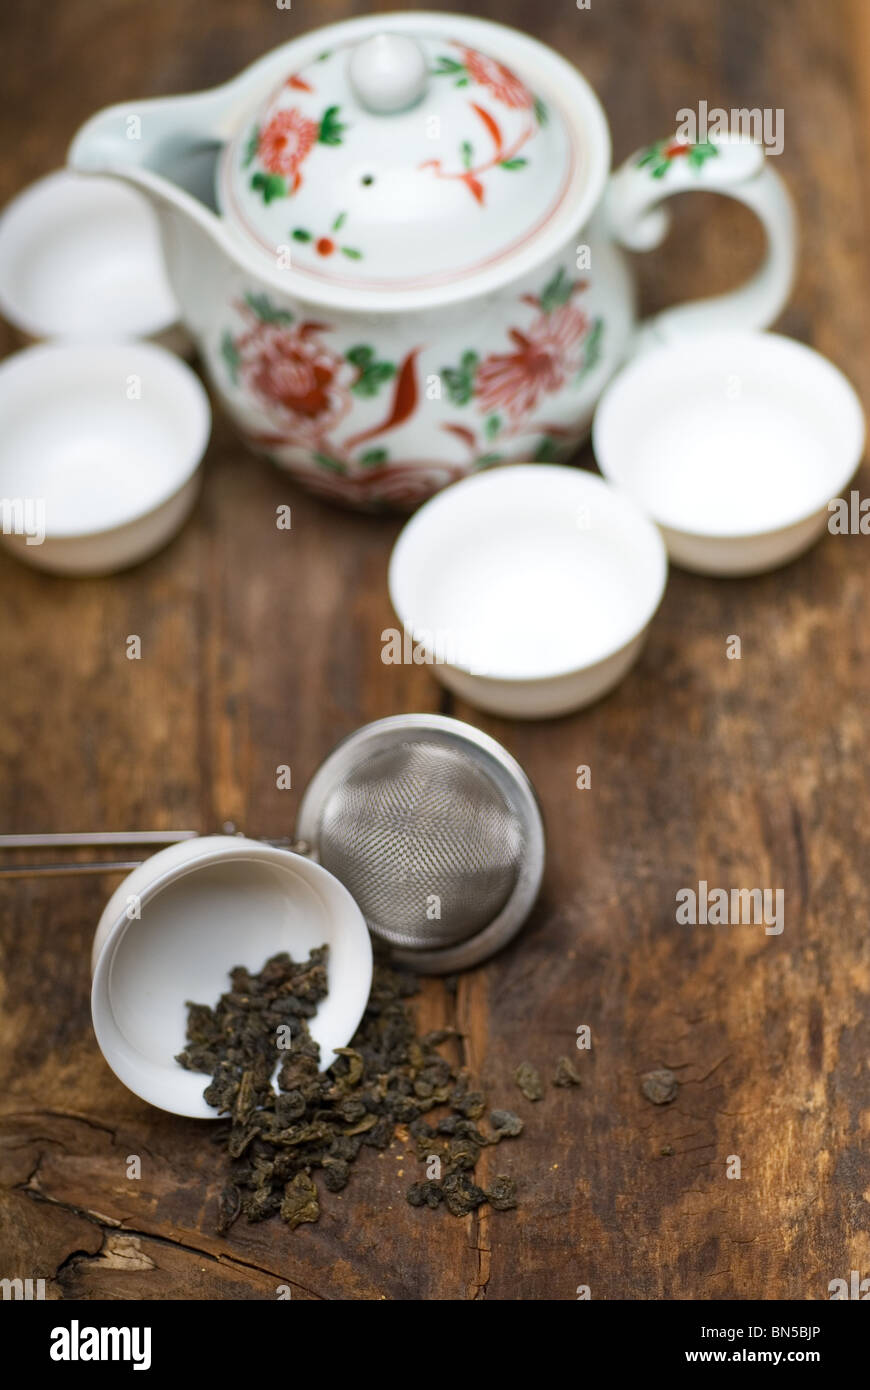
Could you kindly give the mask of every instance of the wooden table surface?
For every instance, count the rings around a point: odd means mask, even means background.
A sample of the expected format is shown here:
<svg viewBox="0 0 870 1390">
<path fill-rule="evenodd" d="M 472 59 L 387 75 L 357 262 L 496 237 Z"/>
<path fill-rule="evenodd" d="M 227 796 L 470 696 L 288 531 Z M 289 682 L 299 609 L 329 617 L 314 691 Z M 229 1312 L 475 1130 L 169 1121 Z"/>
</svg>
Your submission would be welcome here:
<svg viewBox="0 0 870 1390">
<path fill-rule="evenodd" d="M 290 834 L 301 788 L 336 741 L 368 720 L 404 711 L 444 710 L 490 731 L 522 762 L 539 791 L 549 831 L 545 894 L 519 941 L 449 992 L 441 980 L 425 985 L 421 1016 L 461 1028 L 466 1059 L 496 1101 L 519 1109 L 526 1133 L 497 1159 L 520 1183 L 520 1209 L 458 1219 L 405 1204 L 415 1160 L 366 1150 L 345 1193 L 327 1199 L 321 1222 L 292 1232 L 276 1221 L 214 1234 L 220 1165 L 206 1125 L 149 1109 L 115 1079 L 95 1046 L 88 1003 L 92 930 L 116 878 L 0 883 L 3 1012 L 0 1021 L 0 1276 L 45 1277 L 50 1298 L 273 1298 L 280 1282 L 298 1299 L 574 1299 L 581 1284 L 597 1299 L 827 1298 L 831 1279 L 870 1272 L 870 986 L 867 698 L 870 658 L 866 536 L 830 538 L 782 573 L 745 581 L 709 581 L 674 571 L 644 657 L 612 697 L 570 719 L 526 725 L 485 717 L 444 694 L 425 668 L 382 665 L 380 631 L 393 624 L 384 575 L 399 521 L 343 513 L 306 497 L 273 467 L 247 456 L 218 415 L 201 506 L 178 540 L 156 558 L 119 578 L 76 582 L 39 576 L 0 554 L 0 831 L 238 825 L 254 836 Z M 569 1 L 481 0 L 469 9 L 534 32 L 580 66 L 605 101 L 617 160 L 669 129 L 684 105 L 783 107 L 786 145 L 778 162 L 800 209 L 803 251 L 798 285 L 780 328 L 832 357 L 870 400 L 866 212 L 868 3 L 806 0 L 595 0 L 587 13 Z M 289 12 L 255 0 L 29 0 L 2 13 L 5 100 L 0 118 L 0 201 L 62 161 L 69 138 L 85 116 L 108 102 L 210 86 L 290 35 L 376 5 L 296 0 Z M 645 309 L 735 283 L 752 267 L 762 243 L 746 211 L 701 196 L 680 206 L 670 243 L 638 264 Z M 699 882 L 784 888 L 787 924 L 779 937 L 755 927 L 677 927 L 674 893 Z M 525 1057 L 547 1070 L 564 1053 L 575 1057 L 584 1085 L 529 1105 L 510 1079 Z M 677 1101 L 655 1108 L 641 1094 L 640 1077 L 664 1065 L 680 1078 Z M 275 530 L 275 507 L 293 504 L 292 532 Z M 592 1027 L 592 1053 L 573 1049 L 580 1024 Z M 275 768 L 290 763 L 294 789 L 276 790 Z M 592 767 L 592 789 L 576 789 L 577 765 Z M 142 637 L 142 660 L 127 660 L 128 635 Z M 730 635 L 742 638 L 742 660 L 726 659 Z M 132 1154 L 142 1157 L 141 1179 L 126 1178 Z M 741 1158 L 740 1180 L 725 1177 L 731 1155 Z"/>
</svg>

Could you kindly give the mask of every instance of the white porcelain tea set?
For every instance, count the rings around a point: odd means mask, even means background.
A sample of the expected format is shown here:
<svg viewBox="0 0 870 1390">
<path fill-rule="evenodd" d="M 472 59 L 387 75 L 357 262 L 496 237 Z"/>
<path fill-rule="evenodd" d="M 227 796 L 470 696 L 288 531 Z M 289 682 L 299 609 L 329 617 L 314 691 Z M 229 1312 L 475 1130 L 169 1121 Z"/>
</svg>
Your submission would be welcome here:
<svg viewBox="0 0 870 1390">
<path fill-rule="evenodd" d="M 74 136 L 67 168 L 13 200 L 0 221 L 0 312 L 38 343 L 0 364 L 0 498 L 44 498 L 45 539 L 2 535 L 22 560 L 60 574 L 103 574 L 143 560 L 175 535 L 195 504 L 210 426 L 209 404 L 199 379 L 179 354 L 194 349 L 214 394 L 246 442 L 319 495 L 362 509 L 419 507 L 401 532 L 389 565 L 389 592 L 402 630 L 442 682 L 478 708 L 514 718 L 545 718 L 581 708 L 615 687 L 636 660 L 667 585 L 668 560 L 702 575 L 754 575 L 795 559 L 825 531 L 829 502 L 846 488 L 864 453 L 864 413 L 842 373 L 812 349 L 769 332 L 793 285 L 796 239 L 791 199 L 758 145 L 738 139 L 656 141 L 612 173 L 609 129 L 595 94 L 574 66 L 528 35 L 464 15 L 412 12 L 352 19 L 292 39 L 219 88 L 193 95 L 129 103 L 99 112 Z M 627 250 L 653 249 L 668 231 L 667 198 L 698 189 L 740 200 L 761 219 L 767 247 L 758 273 L 739 289 L 637 322 Z M 159 1104 L 160 1085 L 135 1081 L 146 1037 L 166 1033 L 131 984 L 169 949 L 179 905 L 108 976 L 95 955 L 103 1017 L 110 997 L 129 999 L 123 1022 L 97 1028 L 106 1055 L 131 1087 Z M 245 862 L 281 922 L 282 872 L 326 912 L 353 917 L 336 876 L 311 861 L 304 870 L 268 859 L 290 851 L 259 846 Z M 543 865 L 543 836 L 519 901 L 502 883 L 482 917 L 503 922 L 486 947 L 500 945 L 528 913 Z M 192 878 L 183 911 L 202 928 L 178 935 L 195 958 L 214 913 L 192 907 Z M 590 429 L 600 476 L 563 464 Z M 314 931 L 319 940 L 353 939 L 358 977 L 366 915 L 352 932 Z M 474 961 L 447 939 L 426 944 L 458 968 Z M 356 1025 L 368 985 L 357 1000 L 335 1015 Z M 138 871 L 150 884 L 164 872 L 160 854 Z M 228 865 L 209 866 L 211 907 Z M 354 1031 L 342 1025 L 322 1037 L 333 1048 Z M 533 837 L 529 809 L 510 811 Z M 233 840 L 216 855 L 240 855 Z"/>
</svg>

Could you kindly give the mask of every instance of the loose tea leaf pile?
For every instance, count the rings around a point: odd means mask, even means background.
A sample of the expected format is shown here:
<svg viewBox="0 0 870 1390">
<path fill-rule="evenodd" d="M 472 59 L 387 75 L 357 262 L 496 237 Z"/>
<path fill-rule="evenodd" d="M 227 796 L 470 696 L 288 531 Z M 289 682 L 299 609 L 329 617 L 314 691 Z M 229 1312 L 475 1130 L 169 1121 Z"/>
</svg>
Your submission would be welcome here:
<svg viewBox="0 0 870 1390">
<path fill-rule="evenodd" d="M 240 1214 L 255 1222 L 279 1213 L 291 1228 L 320 1218 L 320 1197 L 311 1172 L 320 1169 L 324 1187 L 333 1193 L 342 1190 L 363 1147 L 385 1150 L 403 1125 L 428 1176 L 410 1186 L 406 1198 L 412 1206 L 443 1207 L 461 1217 L 486 1202 L 499 1211 L 516 1206 L 514 1180 L 499 1174 L 487 1189 L 474 1183 L 474 1171 L 483 1149 L 521 1133 L 522 1121 L 509 1110 L 492 1110 L 487 1130 L 477 1125 L 486 1110 L 486 1097 L 437 1050 L 457 1033 L 447 1028 L 418 1036 L 406 1000 L 419 989 L 415 978 L 376 965 L 370 999 L 356 1035 L 327 1072 L 319 1071 L 319 1049 L 307 1026 L 327 992 L 326 946 L 313 950 L 307 962 L 295 963 L 286 952 L 273 956 L 256 976 L 240 966 L 230 972 L 231 989 L 213 1006 L 188 1004 L 187 1046 L 177 1059 L 183 1067 L 213 1076 L 204 1094 L 208 1103 L 231 1120 L 222 1137 L 232 1164 L 232 1178 L 220 1196 L 219 1230 L 226 1231 Z M 439 1107 L 447 1113 L 429 1123 L 424 1116 Z M 271 1083 L 277 1065 L 277 1092 Z"/>
</svg>

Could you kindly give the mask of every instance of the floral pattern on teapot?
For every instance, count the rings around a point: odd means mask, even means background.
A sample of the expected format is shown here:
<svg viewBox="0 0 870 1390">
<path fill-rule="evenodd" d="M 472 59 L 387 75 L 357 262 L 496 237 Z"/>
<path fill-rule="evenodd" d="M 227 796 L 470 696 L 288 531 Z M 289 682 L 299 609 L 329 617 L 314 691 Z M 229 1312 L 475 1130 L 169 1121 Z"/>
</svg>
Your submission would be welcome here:
<svg viewBox="0 0 870 1390">
<path fill-rule="evenodd" d="M 431 37 L 421 42 L 421 56 L 428 69 L 428 98 L 386 126 L 360 107 L 347 76 L 348 50 L 344 45 L 324 53 L 283 80 L 229 148 L 219 184 L 219 200 L 257 244 L 274 256 L 289 242 L 297 270 L 347 283 L 418 285 L 483 268 L 495 255 L 510 255 L 543 229 L 561 210 L 580 153 L 566 121 L 502 61 L 456 40 Z M 406 242 L 383 241 L 391 207 L 415 208 Z M 327 228 L 339 217 L 354 223 L 353 240 L 337 243 L 340 254 L 327 264 L 334 238 Z"/>
<path fill-rule="evenodd" d="M 513 172 L 525 168 L 528 160 L 520 154 L 539 126 L 547 124 L 548 110 L 542 99 L 534 95 L 511 69 L 490 56 L 456 43 L 460 58 L 440 54 L 432 71 L 434 76 L 450 76 L 457 87 L 476 85 L 497 102 L 514 111 L 528 112 L 529 120 L 507 144 L 500 123 L 492 113 L 473 100 L 468 103 L 493 145 L 490 154 L 477 158 L 472 133 L 459 144 L 460 168 L 453 172 L 444 170 L 440 158 L 421 162 L 420 169 L 432 168 L 438 178 L 461 180 L 481 205 L 486 201 L 482 175 L 497 167 Z M 276 109 L 263 126 L 255 126 L 250 133 L 244 157 L 245 168 L 256 164 L 249 182 L 267 204 L 275 198 L 292 196 L 302 184 L 302 166 L 318 143 L 330 146 L 341 145 L 346 126 L 340 118 L 340 106 L 332 105 L 316 120 L 298 107 Z M 298 73 L 288 77 L 285 87 L 310 95 L 317 93 L 312 81 Z M 334 56 L 327 51 L 316 60 L 322 64 Z"/>
<path fill-rule="evenodd" d="M 689 168 L 696 172 L 700 171 L 709 160 L 719 156 L 719 151 L 716 145 L 709 141 L 693 142 L 677 137 L 659 140 L 640 151 L 636 158 L 636 165 L 641 168 L 647 168 L 654 179 L 661 179 L 666 175 L 676 160 L 685 158 Z"/>
<path fill-rule="evenodd" d="M 245 154 L 246 168 L 256 162 L 261 166 L 251 174 L 250 187 L 259 193 L 267 204 L 275 198 L 289 196 L 298 191 L 302 182 L 302 166 L 317 143 L 333 147 L 341 144 L 345 128 L 339 117 L 339 106 L 328 107 L 319 121 L 307 117 L 296 107 L 276 111 L 262 128 L 257 126 L 250 135 Z"/>
<path fill-rule="evenodd" d="M 234 305 L 237 322 L 224 330 L 219 348 L 223 369 L 241 408 L 238 418 L 251 443 L 321 494 L 359 506 L 413 506 L 447 483 L 492 464 L 528 455 L 529 435 L 535 437 L 531 454 L 541 461 L 560 457 L 576 443 L 578 432 L 541 419 L 551 400 L 582 385 L 601 359 L 603 319 L 590 316 L 581 302 L 587 285 L 560 265 L 538 293 L 519 296 L 516 321 L 496 349 L 488 351 L 469 345 L 453 363 L 421 364 L 427 347 L 417 345 L 398 360 L 371 342 L 342 342 L 331 326 L 278 306 L 267 294 L 250 292 Z M 452 437 L 465 461 L 451 462 L 400 457 L 391 442 L 392 436 L 424 410 L 438 413 L 434 427 Z M 362 429 L 348 427 L 359 422 L 355 404 L 364 401 L 379 406 L 375 421 Z"/>
<path fill-rule="evenodd" d="M 473 100 L 468 104 L 489 138 L 492 152 L 482 157 L 476 155 L 474 138 L 462 139 L 459 148 L 460 168 L 452 172 L 444 170 L 441 159 L 425 160 L 420 169 L 432 169 L 437 178 L 461 180 L 481 207 L 485 202 L 484 175 L 497 168 L 513 172 L 526 168 L 529 160 L 520 154 L 539 128 L 548 122 L 548 110 L 542 99 L 534 95 L 510 68 L 485 54 L 457 44 L 461 52 L 461 60 L 445 55 L 439 57 L 433 72 L 436 76 L 446 75 L 454 78 L 457 88 L 475 83 L 508 109 L 528 113 L 528 119 L 510 143 L 506 143 L 501 124 L 491 112 Z"/>
</svg>

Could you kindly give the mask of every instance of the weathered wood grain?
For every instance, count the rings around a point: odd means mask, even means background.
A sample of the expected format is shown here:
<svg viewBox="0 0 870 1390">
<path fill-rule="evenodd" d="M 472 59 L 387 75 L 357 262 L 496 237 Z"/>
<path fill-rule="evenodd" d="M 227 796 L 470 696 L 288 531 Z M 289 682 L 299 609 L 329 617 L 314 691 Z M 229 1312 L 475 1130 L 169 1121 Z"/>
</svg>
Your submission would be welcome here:
<svg viewBox="0 0 870 1390">
<path fill-rule="evenodd" d="M 90 936 L 113 880 L 1 884 L 0 1276 L 46 1277 L 52 1298 L 273 1298 L 284 1283 L 295 1298 L 570 1299 L 582 1283 L 598 1298 L 825 1298 L 830 1279 L 870 1269 L 870 1091 L 866 706 L 870 663 L 866 537 L 829 538 L 801 563 L 758 581 L 711 582 L 674 572 L 644 659 L 615 695 L 586 713 L 545 725 L 508 724 L 452 703 L 421 668 L 383 667 L 379 633 L 392 622 L 384 577 L 397 522 L 335 512 L 298 492 L 280 473 L 248 457 L 218 419 L 203 502 L 182 536 L 163 554 L 124 577 L 72 583 L 37 576 L 0 554 L 0 829 L 13 831 L 187 825 L 208 831 L 230 819 L 252 834 L 288 834 L 303 785 L 336 740 L 370 718 L 413 709 L 447 709 L 497 735 L 525 765 L 542 798 L 551 850 L 544 896 L 521 940 L 450 993 L 442 982 L 427 983 L 421 1007 L 428 1021 L 458 1023 L 469 1065 L 527 1120 L 523 1138 L 486 1158 L 521 1184 L 521 1209 L 456 1220 L 407 1207 L 403 1193 L 417 1166 L 399 1143 L 380 1157 L 368 1150 L 345 1193 L 329 1198 L 317 1227 L 236 1226 L 226 1241 L 213 1235 L 220 1167 L 208 1125 L 162 1115 L 129 1095 L 103 1063 L 89 1027 Z M 800 208 L 804 246 L 799 283 L 781 326 L 842 364 L 868 400 L 866 134 L 870 117 L 866 19 L 860 3 L 593 0 L 592 9 L 491 0 L 467 8 L 533 32 L 579 64 L 602 96 L 612 123 L 616 159 L 672 127 L 677 109 L 698 103 L 785 108 L 785 149 L 779 163 Z M 98 105 L 217 82 L 288 35 L 366 6 L 296 0 L 289 13 L 266 3 L 33 0 L 4 11 L 5 99 L 0 110 L 0 201 L 61 161 L 71 132 Z M 720 200 L 696 198 L 677 206 L 673 240 L 637 265 L 646 309 L 734 283 L 753 266 L 761 241 L 747 213 Z M 778 938 L 751 927 L 676 927 L 674 893 L 699 882 L 784 887 L 787 927 Z M 526 1103 L 510 1078 L 524 1057 L 550 1075 L 558 1055 L 572 1054 L 584 1086 Z M 666 1064 L 681 1080 L 677 1101 L 656 1109 L 639 1092 L 642 1073 Z M 292 531 L 274 529 L 275 507 L 293 504 Z M 579 1024 L 593 1027 L 593 1052 L 573 1049 Z M 275 767 L 292 765 L 293 791 L 276 790 Z M 142 636 L 142 661 L 126 661 L 126 636 Z M 725 660 L 728 635 L 741 635 L 742 661 Z M 576 790 L 577 765 L 592 767 L 592 789 Z M 726 1180 L 728 1155 L 741 1156 L 743 1178 Z M 142 1178 L 126 1177 L 129 1156 L 141 1157 Z M 17 344 L 0 325 L 0 350 Z"/>
</svg>

